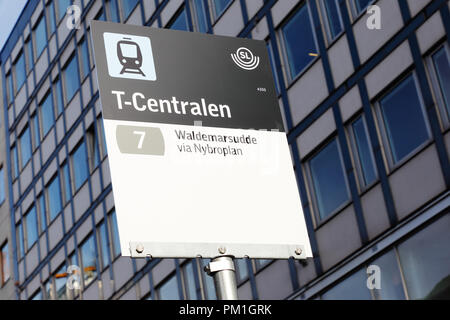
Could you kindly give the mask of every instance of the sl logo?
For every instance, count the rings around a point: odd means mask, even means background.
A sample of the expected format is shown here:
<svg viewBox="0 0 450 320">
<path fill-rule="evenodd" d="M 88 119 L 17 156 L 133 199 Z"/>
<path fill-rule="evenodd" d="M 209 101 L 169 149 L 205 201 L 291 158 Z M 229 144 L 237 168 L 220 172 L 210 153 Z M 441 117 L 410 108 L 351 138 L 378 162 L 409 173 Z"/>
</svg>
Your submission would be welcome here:
<svg viewBox="0 0 450 320">
<path fill-rule="evenodd" d="M 381 28 L 381 10 L 379 6 L 375 5 L 372 5 L 367 8 L 367 14 L 370 14 L 366 22 L 366 25 L 369 30 L 373 30 L 375 29 L 380 30 Z"/>
<path fill-rule="evenodd" d="M 248 49 L 244 47 L 240 47 L 236 52 L 237 53 L 232 53 L 231 56 L 236 65 L 245 70 L 253 70 L 257 68 L 259 64 L 260 60 L 258 56 L 256 56 Z"/>
</svg>

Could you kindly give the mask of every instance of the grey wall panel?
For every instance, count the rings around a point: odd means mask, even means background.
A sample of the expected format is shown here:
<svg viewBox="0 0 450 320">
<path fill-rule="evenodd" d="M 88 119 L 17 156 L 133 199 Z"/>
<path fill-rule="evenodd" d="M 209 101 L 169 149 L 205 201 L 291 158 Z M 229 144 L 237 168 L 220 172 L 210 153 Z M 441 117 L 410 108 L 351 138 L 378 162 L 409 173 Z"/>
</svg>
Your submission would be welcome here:
<svg viewBox="0 0 450 320">
<path fill-rule="evenodd" d="M 366 62 L 368 58 L 372 56 L 375 52 L 391 38 L 403 27 L 403 21 L 399 5 L 397 1 L 387 0 L 376 1 L 382 13 L 382 25 L 380 30 L 372 30 L 367 28 L 367 20 L 364 15 L 353 27 L 354 34 L 361 63 Z"/>
<path fill-rule="evenodd" d="M 78 220 L 82 215 L 89 207 L 90 205 L 89 190 L 89 186 L 87 182 L 86 182 L 76 194 L 73 199 L 74 211 L 75 220 L 78 221 Z"/>
<path fill-rule="evenodd" d="M 446 189 L 435 145 L 432 145 L 423 151 L 418 155 L 392 174 L 389 178 L 396 209 L 399 219 L 402 219 L 432 198 L 436 196 Z"/>
<path fill-rule="evenodd" d="M 113 266 L 115 285 L 115 289 L 117 290 L 122 287 L 125 283 L 125 282 L 129 280 L 133 274 L 133 271 L 131 258 L 127 257 L 120 257 L 114 262 Z"/>
<path fill-rule="evenodd" d="M 152 270 L 153 284 L 155 287 L 166 277 L 172 272 L 176 269 L 175 268 L 174 259 L 162 259 Z"/>
<path fill-rule="evenodd" d="M 291 295 L 293 289 L 290 275 L 288 261 L 286 260 L 277 260 L 268 266 L 259 273 L 256 277 L 256 284 L 258 291 L 259 299 L 264 300 L 275 300 L 282 299 L 286 298 L 290 293 Z"/>
<path fill-rule="evenodd" d="M 327 270 L 353 252 L 361 246 L 361 242 L 353 206 L 351 206 L 339 213 L 319 229 L 316 232 L 316 237 L 318 245 L 320 258 L 322 263 L 323 269 Z"/>
<path fill-rule="evenodd" d="M 380 183 L 378 185 L 373 188 L 361 197 L 361 201 L 363 212 L 364 219 L 366 223 L 366 227 L 368 232 L 369 239 L 373 239 L 384 231 L 388 229 L 390 226 L 385 203 Z"/>
</svg>

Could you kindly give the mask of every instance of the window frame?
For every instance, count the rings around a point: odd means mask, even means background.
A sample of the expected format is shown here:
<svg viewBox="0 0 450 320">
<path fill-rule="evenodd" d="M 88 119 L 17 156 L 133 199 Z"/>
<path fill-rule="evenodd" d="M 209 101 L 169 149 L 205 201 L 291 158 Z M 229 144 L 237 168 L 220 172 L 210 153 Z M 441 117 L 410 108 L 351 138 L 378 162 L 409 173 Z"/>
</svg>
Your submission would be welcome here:
<svg viewBox="0 0 450 320">
<path fill-rule="evenodd" d="M 111 242 L 109 232 L 108 223 L 108 219 L 102 219 L 96 226 L 97 238 L 97 243 L 98 253 L 97 251 L 99 261 L 98 262 L 102 272 L 108 268 L 109 268 L 113 260 L 111 258 L 111 248 L 110 244 Z M 101 229 L 102 225 L 104 227 L 106 238 L 106 243 L 104 244 L 106 249 L 106 253 L 103 252 L 103 242 L 101 234 Z M 108 264 L 106 266 L 104 261 L 103 260 L 103 255 L 106 254 L 107 256 L 107 260 Z"/>
<path fill-rule="evenodd" d="M 212 25 L 215 25 L 216 23 L 224 14 L 230 7 L 235 1 L 236 0 L 229 0 L 229 2 L 223 9 L 219 14 L 216 11 L 216 5 L 214 1 L 215 0 L 208 0 L 208 6 L 210 10 L 210 15 L 213 19 L 212 21 Z"/>
<path fill-rule="evenodd" d="M 46 17 L 44 13 L 42 13 L 37 20 L 32 30 L 33 52 L 34 58 L 35 56 L 35 61 L 38 61 L 44 53 L 45 50 L 47 46 L 48 37 L 47 24 Z M 44 24 L 44 34 L 46 42 L 44 44 L 40 53 L 38 54 L 37 50 L 38 48 L 38 41 L 36 33 L 39 26 L 39 25 L 42 21 Z"/>
<path fill-rule="evenodd" d="M 433 58 L 433 55 L 442 49 L 443 49 L 447 56 L 448 60 L 450 64 L 450 45 L 445 41 L 442 45 L 440 45 L 434 50 L 426 57 L 426 62 L 427 70 L 429 75 L 432 88 L 433 95 L 435 99 L 436 106 L 442 122 L 443 128 L 446 130 L 450 128 L 450 105 L 448 111 L 444 99 L 440 83 L 435 66 Z M 450 104 L 450 100 L 448 103 Z"/>
<path fill-rule="evenodd" d="M 379 0 L 370 0 L 370 1 L 366 7 L 359 12 L 358 11 L 357 5 L 355 1 L 357 0 L 350 0 L 350 10 L 352 14 L 353 20 L 353 22 L 356 22 L 359 18 L 367 13 L 367 8 L 372 5 Z"/>
<path fill-rule="evenodd" d="M 359 113 L 352 120 L 347 127 L 347 134 L 349 141 L 351 152 L 351 157 L 356 168 L 357 176 L 357 182 L 360 194 L 369 189 L 379 181 L 379 175 L 377 167 L 373 150 L 372 142 L 370 141 L 370 137 L 367 125 L 367 121 L 364 113 Z M 367 139 L 370 152 L 370 158 L 373 164 L 374 169 L 375 173 L 375 179 L 370 183 L 366 185 L 364 175 L 359 152 L 353 128 L 353 126 L 360 118 L 363 123 L 364 129 Z"/>
<path fill-rule="evenodd" d="M 308 187 L 308 193 L 310 197 L 310 201 L 312 209 L 313 214 L 312 215 L 314 227 L 317 229 L 326 223 L 338 214 L 353 201 L 351 193 L 347 174 L 346 173 L 345 165 L 339 140 L 337 136 L 332 136 L 332 137 L 322 142 L 319 148 L 313 153 L 305 161 L 305 170 Z M 321 152 L 334 141 L 336 142 L 340 161 L 341 168 L 344 176 L 345 184 L 345 188 L 348 198 L 342 204 L 337 207 L 326 216 L 322 219 L 320 216 L 319 206 L 318 206 L 316 193 L 310 165 L 311 160 L 317 156 Z"/>
<path fill-rule="evenodd" d="M 95 127 L 94 123 L 86 130 L 86 134 L 87 148 L 86 148 L 89 167 L 89 175 L 90 175 L 98 168 L 101 163 L 101 150 L 100 150 L 97 131 Z"/>
<path fill-rule="evenodd" d="M 64 206 L 61 189 L 61 180 L 58 173 L 56 171 L 48 181 L 44 188 L 45 190 L 44 195 L 45 193 L 45 200 L 46 214 L 48 223 L 47 224 L 47 229 L 64 211 Z M 60 207 L 61 207 L 54 217 L 52 217 L 50 207 L 50 193 L 49 191 L 50 185 L 56 181 L 56 179 L 58 179 L 59 187 L 59 191 L 58 196 L 59 194 Z"/>
<path fill-rule="evenodd" d="M 180 267 L 180 272 L 181 278 L 183 297 L 184 300 L 201 300 L 201 296 L 199 296 L 199 292 L 198 291 L 199 287 L 197 269 L 197 261 L 194 259 L 188 259 L 187 261 L 183 262 L 183 263 Z M 193 282 L 194 288 L 193 287 L 195 294 L 194 292 L 195 297 L 191 297 L 190 293 L 189 292 L 189 288 L 190 288 L 188 279 L 187 279 L 189 275 L 186 273 L 188 272 L 187 268 L 190 263 L 192 268 L 192 273 L 194 284 Z"/>
<path fill-rule="evenodd" d="M 97 246 L 96 232 L 95 227 L 82 241 L 78 246 L 78 250 L 79 254 L 78 260 L 81 270 L 80 280 L 81 284 L 82 291 L 86 290 L 89 287 L 94 283 L 95 283 L 98 277 L 101 272 L 99 268 L 99 252 Z M 91 239 L 94 247 L 95 255 L 94 253 L 95 265 L 95 275 L 90 282 L 86 284 L 85 273 L 85 268 L 88 267 L 84 265 L 85 263 L 83 260 L 83 246 L 87 244 Z"/>
<path fill-rule="evenodd" d="M 10 250 L 8 240 L 6 240 L 1 244 L 0 249 L 0 288 L 4 287 L 8 282 L 11 278 L 11 267 Z M 3 254 L 6 247 L 6 254 L 7 254 L 5 259 L 3 258 Z M 7 276 L 8 277 L 5 277 L 5 265 L 8 271 Z"/>
<path fill-rule="evenodd" d="M 18 155 L 19 168 L 18 173 L 19 171 L 19 176 L 25 167 L 32 161 L 33 155 L 33 144 L 32 131 L 30 125 L 28 124 L 23 128 L 18 136 L 18 146 L 19 144 L 18 152 L 17 157 Z M 28 159 L 27 159 L 25 163 L 23 163 L 23 158 L 22 152 L 23 154 L 22 138 L 27 130 L 28 130 L 30 139 L 29 140 L 30 155 Z"/>
<path fill-rule="evenodd" d="M 376 122 L 383 147 L 382 148 L 385 156 L 385 160 L 387 163 L 387 168 L 392 172 L 407 162 L 428 145 L 433 139 L 433 137 L 423 97 L 417 75 L 415 71 L 413 71 L 408 73 L 393 83 L 386 86 L 388 90 L 381 95 L 375 102 L 375 114 Z M 381 108 L 381 101 L 390 94 L 410 77 L 412 77 L 419 99 L 421 113 L 422 113 L 428 137 L 425 141 L 412 150 L 405 156 L 396 163 L 395 162 L 385 122 Z"/>
<path fill-rule="evenodd" d="M 88 151 L 88 142 L 83 138 L 81 138 L 81 139 L 76 145 L 70 153 L 69 160 L 69 170 L 70 178 L 72 185 L 71 184 L 72 192 L 72 197 L 89 181 L 90 173 L 90 169 Z M 76 179 L 74 159 L 75 154 L 81 146 L 83 144 L 84 144 L 85 152 L 86 159 L 85 160 L 87 165 L 86 172 L 87 170 L 87 175 L 84 181 L 83 180 L 77 189 L 76 183 Z"/>
<path fill-rule="evenodd" d="M 13 80 L 14 96 L 26 85 L 27 79 L 26 54 L 24 48 L 22 48 L 18 54 L 14 62 L 12 68 L 13 70 L 12 75 L 13 73 Z M 24 70 L 24 78 L 23 82 L 19 85 L 17 81 L 18 68 L 18 64 L 21 57 L 23 60 Z"/>
<path fill-rule="evenodd" d="M 308 1 L 301 1 L 299 5 L 294 8 L 286 17 L 277 29 L 276 34 L 277 34 L 276 39 L 277 48 L 279 51 L 283 62 L 282 64 L 282 68 L 284 79 L 286 86 L 286 90 L 290 88 L 300 78 L 304 75 L 317 60 L 321 58 L 317 37 L 312 17 L 311 10 L 310 6 Z M 300 71 L 293 77 L 291 74 L 291 66 L 288 54 L 285 36 L 283 30 L 286 26 L 305 6 L 308 13 L 309 21 L 312 32 L 313 41 L 317 52 L 317 56 L 312 57 L 311 61 Z"/>
<path fill-rule="evenodd" d="M 325 38 L 329 47 L 335 42 L 339 39 L 342 34 L 345 33 L 345 29 L 341 11 L 339 4 L 339 0 L 330 0 L 335 2 L 338 11 L 338 15 L 339 21 L 341 27 L 341 31 L 339 32 L 333 37 L 329 20 L 329 17 L 325 2 L 327 0 L 316 0 L 316 4 L 319 9 L 319 14 L 323 27 L 324 25 L 323 31 L 325 34 Z"/>
<path fill-rule="evenodd" d="M 65 105 L 66 106 L 70 104 L 73 99 L 77 96 L 77 94 L 80 90 L 81 85 L 80 66 L 78 59 L 78 57 L 77 50 L 74 50 L 74 51 L 70 57 L 69 57 L 64 65 L 61 70 L 62 76 L 62 82 L 63 98 Z M 72 62 L 76 63 L 77 76 L 78 84 L 78 88 L 74 91 L 73 95 L 69 98 L 67 94 L 68 87 L 67 82 L 67 70 L 71 62 Z"/>
<path fill-rule="evenodd" d="M 33 205 L 29 207 L 24 215 L 23 223 L 25 224 L 25 232 L 24 236 L 26 244 L 25 247 L 25 254 L 33 249 L 33 248 L 39 241 L 40 232 L 39 228 L 39 224 L 38 213 L 35 205 Z M 34 226 L 36 234 L 36 238 L 34 242 L 31 244 L 28 242 L 30 241 L 29 236 L 29 232 L 28 217 L 32 212 L 33 210 L 34 212 L 36 223 L 36 225 Z"/>
<path fill-rule="evenodd" d="M 193 31 L 201 33 L 207 33 L 209 29 L 208 23 L 208 19 L 207 15 L 209 14 L 208 10 L 209 9 L 205 7 L 205 2 L 202 0 L 189 0 L 189 6 L 191 18 L 192 23 Z M 200 1 L 203 10 L 204 18 L 204 22 L 206 30 L 202 31 L 200 29 L 199 25 L 200 18 L 195 1 Z"/>
<path fill-rule="evenodd" d="M 65 12 L 63 16 L 62 14 L 62 17 L 59 16 L 60 9 L 60 5 L 59 1 L 55 0 L 54 2 L 55 20 L 56 25 L 56 29 L 58 29 L 59 24 L 64 20 L 67 14 L 67 8 L 63 11 Z M 73 5 L 73 1 L 72 0 L 68 0 L 68 2 L 71 4 L 69 5 Z"/>
<path fill-rule="evenodd" d="M 55 109 L 55 103 L 54 98 L 55 98 L 52 91 L 51 86 L 45 94 L 44 98 L 40 101 L 37 114 L 39 115 L 39 132 L 41 140 L 41 141 L 45 139 L 51 131 L 52 129 L 56 124 L 57 114 L 56 116 Z M 44 132 L 44 123 L 43 108 L 42 108 L 47 99 L 50 99 L 52 116 L 53 116 L 53 123 L 50 127 L 47 132 Z"/>
<path fill-rule="evenodd" d="M 136 7 L 140 4 L 140 0 L 136 0 L 136 4 L 131 8 L 127 16 L 125 14 L 125 10 L 123 6 L 123 1 L 129 1 L 127 0 L 118 0 L 118 4 L 119 16 L 120 20 L 124 22 L 128 21 L 128 20 L 132 14 L 136 9 Z"/>
<path fill-rule="evenodd" d="M 79 68 L 81 77 L 79 77 L 80 81 L 80 86 L 90 74 L 91 70 L 91 64 L 90 60 L 91 60 L 89 45 L 87 40 L 87 36 L 85 34 L 77 43 L 78 55 L 80 58 L 79 64 Z M 86 56 L 87 62 L 86 60 L 87 65 L 85 65 L 85 62 L 83 58 L 86 54 Z M 88 70 L 83 70 L 86 68 Z"/>
<path fill-rule="evenodd" d="M 2 188 L 0 188 L 0 190 L 3 190 L 3 194 L 0 194 L 0 207 L 6 202 L 7 196 L 6 192 L 7 188 L 7 184 L 5 182 L 6 175 L 5 174 L 6 171 L 4 166 L 2 165 L 4 164 L 0 164 L 0 186 L 2 186 Z"/>
<path fill-rule="evenodd" d="M 174 29 L 172 28 L 175 22 L 183 15 L 184 15 L 184 18 L 187 29 L 185 30 L 181 30 L 181 31 L 185 31 L 189 32 L 191 31 L 189 25 L 189 18 L 187 8 L 183 3 L 178 9 L 168 22 L 165 27 L 167 29 L 180 31 L 180 30 L 181 29 Z"/>
</svg>

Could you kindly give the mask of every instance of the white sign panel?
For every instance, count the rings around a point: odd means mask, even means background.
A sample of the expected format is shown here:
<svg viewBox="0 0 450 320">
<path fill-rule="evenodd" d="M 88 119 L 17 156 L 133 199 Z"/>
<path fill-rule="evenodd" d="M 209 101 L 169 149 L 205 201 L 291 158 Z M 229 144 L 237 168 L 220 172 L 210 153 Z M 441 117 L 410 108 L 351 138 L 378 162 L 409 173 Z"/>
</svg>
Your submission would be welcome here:
<svg viewBox="0 0 450 320">
<path fill-rule="evenodd" d="M 265 44 L 259 41 L 115 24 L 93 21 L 93 38 L 113 191 L 118 224 L 122 255 L 136 257 L 200 257 L 211 258 L 223 255 L 257 258 L 306 258 L 312 255 L 289 149 L 282 122 Z"/>
</svg>

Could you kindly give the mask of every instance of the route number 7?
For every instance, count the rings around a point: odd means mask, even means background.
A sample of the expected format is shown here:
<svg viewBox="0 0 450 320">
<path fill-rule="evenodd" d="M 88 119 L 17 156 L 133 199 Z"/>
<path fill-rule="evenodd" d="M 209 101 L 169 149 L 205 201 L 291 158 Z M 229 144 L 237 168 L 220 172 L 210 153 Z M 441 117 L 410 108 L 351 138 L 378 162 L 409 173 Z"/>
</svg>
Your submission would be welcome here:
<svg viewBox="0 0 450 320">
<path fill-rule="evenodd" d="M 133 134 L 138 135 L 140 136 L 138 144 L 138 149 L 142 149 L 144 139 L 146 132 L 144 131 L 133 131 Z"/>
</svg>

